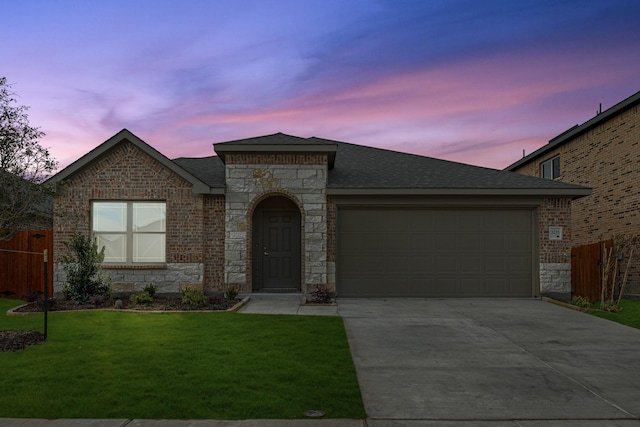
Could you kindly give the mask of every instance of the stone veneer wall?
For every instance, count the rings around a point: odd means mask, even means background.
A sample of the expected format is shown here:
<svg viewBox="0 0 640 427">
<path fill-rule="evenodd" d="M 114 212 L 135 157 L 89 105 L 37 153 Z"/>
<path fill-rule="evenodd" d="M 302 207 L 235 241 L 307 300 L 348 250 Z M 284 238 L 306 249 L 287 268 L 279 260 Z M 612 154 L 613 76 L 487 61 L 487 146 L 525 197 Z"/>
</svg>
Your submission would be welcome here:
<svg viewBox="0 0 640 427">
<path fill-rule="evenodd" d="M 225 156 L 226 171 L 225 260 L 224 278 L 225 286 L 236 286 L 242 292 L 252 292 L 252 262 L 251 243 L 252 215 L 259 202 L 270 196 L 281 195 L 288 197 L 300 207 L 302 232 L 302 292 L 307 293 L 314 289 L 316 285 L 335 285 L 328 282 L 327 269 L 327 207 L 326 194 L 327 172 L 327 154 L 278 154 L 230 153 Z"/>
<path fill-rule="evenodd" d="M 90 216 L 91 202 L 97 200 L 148 200 L 165 201 L 167 212 L 166 248 L 167 259 L 164 265 L 122 265 L 105 267 L 112 277 L 116 289 L 129 289 L 140 290 L 147 284 L 154 284 L 166 292 L 178 292 L 181 285 L 189 284 L 203 286 L 204 274 L 211 274 L 215 280 L 215 265 L 203 262 L 204 223 L 208 224 L 208 229 L 217 245 L 223 238 L 220 221 L 210 217 L 220 212 L 221 197 L 208 199 L 206 205 L 217 204 L 218 208 L 205 218 L 205 196 L 195 196 L 191 184 L 130 143 L 124 142 L 113 148 L 108 154 L 94 162 L 66 181 L 62 193 L 54 198 L 54 292 L 61 293 L 65 280 L 59 258 L 66 252 L 63 242 L 68 241 L 76 230 L 87 235 L 90 231 Z"/>
<path fill-rule="evenodd" d="M 539 250 L 540 290 L 541 294 L 551 294 L 568 296 L 571 291 L 571 202 L 571 197 L 543 198 L 539 211 Z M 549 240 L 549 227 L 561 226 L 563 230 L 563 240 Z"/>
</svg>

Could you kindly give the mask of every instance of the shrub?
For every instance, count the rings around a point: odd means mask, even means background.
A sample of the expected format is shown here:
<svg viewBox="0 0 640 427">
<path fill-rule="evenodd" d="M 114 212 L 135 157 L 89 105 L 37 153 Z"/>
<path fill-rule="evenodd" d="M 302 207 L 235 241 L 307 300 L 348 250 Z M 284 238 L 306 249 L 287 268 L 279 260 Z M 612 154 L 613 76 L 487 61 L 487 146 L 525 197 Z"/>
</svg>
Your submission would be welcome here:
<svg viewBox="0 0 640 427">
<path fill-rule="evenodd" d="M 151 285 L 146 285 L 144 289 L 143 288 L 143 292 L 146 292 L 152 298 L 154 298 L 156 293 L 156 289 L 155 285 L 149 284 Z"/>
<path fill-rule="evenodd" d="M 331 303 L 332 294 L 327 288 L 326 286 L 322 285 L 317 285 L 315 290 L 311 292 L 312 302 L 315 303 Z"/>
<path fill-rule="evenodd" d="M 579 296 L 576 296 L 572 298 L 570 302 L 571 304 L 584 309 L 588 309 L 592 306 L 591 302 L 587 298 Z"/>
<path fill-rule="evenodd" d="M 186 288 L 182 290 L 182 303 L 191 307 L 192 308 L 197 308 L 201 307 L 206 306 L 208 302 L 208 298 L 204 294 L 203 292 L 199 290 Z"/>
<path fill-rule="evenodd" d="M 608 312 L 615 313 L 622 311 L 622 307 L 615 301 L 606 301 L 603 306 L 603 310 Z"/>
<path fill-rule="evenodd" d="M 65 292 L 68 298 L 79 304 L 86 304 L 90 302 L 91 297 L 98 296 L 110 296 L 111 289 L 108 277 L 104 276 L 101 271 L 100 265 L 104 259 L 104 248 L 99 251 L 96 241 L 85 235 L 75 232 L 72 237 L 68 242 L 64 242 L 65 247 L 69 253 L 65 254 L 62 258 L 63 267 L 67 275 L 68 292 Z"/>
<path fill-rule="evenodd" d="M 137 304 L 144 304 L 152 302 L 154 298 L 149 292 L 145 290 L 145 291 L 132 295 L 131 298 L 132 302 L 136 303 Z"/>
<path fill-rule="evenodd" d="M 238 289 L 234 286 L 230 286 L 225 292 L 225 297 L 229 300 L 235 300 L 235 299 L 238 295 Z"/>
</svg>

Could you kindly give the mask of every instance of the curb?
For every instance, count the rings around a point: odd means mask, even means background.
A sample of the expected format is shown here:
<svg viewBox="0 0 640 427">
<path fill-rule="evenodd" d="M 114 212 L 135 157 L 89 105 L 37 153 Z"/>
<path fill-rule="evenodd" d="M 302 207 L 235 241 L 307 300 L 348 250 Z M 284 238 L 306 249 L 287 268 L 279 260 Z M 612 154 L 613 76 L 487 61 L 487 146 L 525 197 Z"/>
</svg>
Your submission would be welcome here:
<svg viewBox="0 0 640 427">
<path fill-rule="evenodd" d="M 250 297 L 246 297 L 232 307 L 226 310 L 139 310 L 127 309 L 105 308 L 100 308 L 84 310 L 64 310 L 56 311 L 58 310 L 49 311 L 49 313 L 89 312 L 102 311 L 136 313 L 147 314 L 160 314 L 183 313 L 211 313 L 236 312 L 250 301 Z M 9 316 L 24 316 L 38 314 L 42 314 L 42 311 L 32 312 L 21 312 L 15 311 L 29 304 L 27 303 L 7 310 L 6 315 Z"/>
</svg>

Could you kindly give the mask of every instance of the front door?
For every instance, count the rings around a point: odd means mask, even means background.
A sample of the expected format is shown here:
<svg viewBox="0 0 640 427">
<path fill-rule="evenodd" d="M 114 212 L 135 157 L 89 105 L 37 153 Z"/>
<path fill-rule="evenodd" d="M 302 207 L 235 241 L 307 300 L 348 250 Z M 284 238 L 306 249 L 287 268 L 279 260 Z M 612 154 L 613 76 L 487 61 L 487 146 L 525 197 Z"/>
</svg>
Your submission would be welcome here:
<svg viewBox="0 0 640 427">
<path fill-rule="evenodd" d="M 256 227 L 254 229 L 254 274 L 254 290 L 278 292 L 296 292 L 300 291 L 301 273 L 301 245 L 300 214 L 297 207 L 289 200 L 283 197 L 272 197 L 261 203 L 255 213 L 254 219 Z"/>
</svg>

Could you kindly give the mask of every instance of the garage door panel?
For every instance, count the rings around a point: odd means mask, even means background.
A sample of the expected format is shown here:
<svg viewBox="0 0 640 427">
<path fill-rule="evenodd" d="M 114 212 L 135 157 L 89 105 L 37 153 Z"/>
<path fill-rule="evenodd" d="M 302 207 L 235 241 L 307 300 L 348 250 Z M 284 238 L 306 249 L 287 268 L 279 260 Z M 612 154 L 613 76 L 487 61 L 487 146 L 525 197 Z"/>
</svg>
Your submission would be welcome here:
<svg viewBox="0 0 640 427">
<path fill-rule="evenodd" d="M 383 240 L 385 248 L 391 248 L 389 249 L 398 248 L 406 248 L 411 246 L 411 233 L 405 233 L 400 231 L 396 233 L 390 232 L 392 233 L 385 233 Z"/>
<path fill-rule="evenodd" d="M 530 255 L 523 255 L 519 256 L 515 255 L 510 255 L 508 258 L 509 265 L 508 267 L 509 271 L 521 271 L 527 269 L 527 267 L 531 265 L 532 260 Z"/>
<path fill-rule="evenodd" d="M 386 272 L 398 274 L 406 274 L 407 271 L 410 270 L 411 262 L 410 258 L 403 254 L 390 254 L 381 261 L 383 265 L 383 270 Z"/>
<path fill-rule="evenodd" d="M 508 273 L 508 259 L 503 256 L 493 256 L 489 255 L 485 257 L 485 272 L 490 274 L 501 273 Z"/>
<path fill-rule="evenodd" d="M 350 275 L 354 276 L 359 275 L 373 273 L 382 273 L 384 270 L 383 259 L 385 258 L 381 255 L 363 254 L 357 254 L 359 255 L 344 256 L 346 257 L 341 261 L 349 264 L 350 268 Z"/>
<path fill-rule="evenodd" d="M 439 251 L 457 251 L 459 247 L 459 235 L 453 231 L 448 232 L 444 232 L 440 231 L 433 234 L 435 239 L 436 247 Z"/>
<path fill-rule="evenodd" d="M 337 255 L 337 292 L 339 296 L 411 296 L 434 297 L 478 296 L 530 296 L 532 292 L 533 217 L 530 210 L 460 209 L 338 208 Z"/>
<path fill-rule="evenodd" d="M 411 262 L 411 270 L 418 276 L 422 274 L 432 272 L 435 267 L 435 260 L 432 254 L 415 254 L 415 253 L 410 256 Z"/>
<path fill-rule="evenodd" d="M 462 261 L 466 266 L 465 269 L 465 273 L 468 274 L 481 275 L 485 272 L 485 268 L 484 257 L 477 255 L 466 255 Z"/>
<path fill-rule="evenodd" d="M 461 237 L 459 243 L 459 248 L 462 252 L 471 251 L 480 251 L 484 249 L 484 243 L 485 239 L 483 234 L 475 232 L 465 232 L 465 234 Z"/>
<path fill-rule="evenodd" d="M 427 251 L 431 252 L 435 250 L 436 246 L 436 243 L 433 238 L 431 234 L 420 232 L 422 233 L 411 233 L 411 249 L 414 251 Z"/>
<path fill-rule="evenodd" d="M 362 233 L 346 233 L 342 242 L 342 249 L 344 253 L 351 253 L 361 251 L 381 251 L 387 248 L 387 246 L 384 242 L 384 236 L 380 234 L 371 232 L 366 232 Z"/>
<path fill-rule="evenodd" d="M 484 293 L 484 279 L 476 277 L 468 278 L 463 277 L 459 279 L 458 290 L 458 295 L 470 295 L 474 293 L 479 292 Z"/>
<path fill-rule="evenodd" d="M 508 235 L 509 242 L 508 243 L 510 251 L 516 251 L 526 253 L 530 252 L 531 244 L 530 235 L 526 233 L 516 233 L 514 232 Z"/>
</svg>

